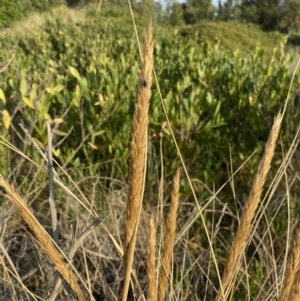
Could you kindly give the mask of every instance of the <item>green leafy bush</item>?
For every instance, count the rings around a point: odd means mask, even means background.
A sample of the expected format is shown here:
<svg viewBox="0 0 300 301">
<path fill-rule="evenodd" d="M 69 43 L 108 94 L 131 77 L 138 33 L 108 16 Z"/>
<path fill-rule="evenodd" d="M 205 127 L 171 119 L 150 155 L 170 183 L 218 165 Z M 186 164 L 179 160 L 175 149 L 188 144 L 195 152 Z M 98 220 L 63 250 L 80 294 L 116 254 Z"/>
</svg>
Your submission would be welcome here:
<svg viewBox="0 0 300 301">
<path fill-rule="evenodd" d="M 22 6 L 20 1 L 0 0 L 0 29 L 5 28 L 9 26 L 15 21 L 20 20 L 23 15 L 22 10 Z"/>
<path fill-rule="evenodd" d="M 121 30 L 112 37 L 112 28 L 110 24 L 100 24 L 100 19 L 97 15 L 75 25 L 64 23 L 58 20 L 48 22 L 43 30 L 19 37 L 16 57 L 8 69 L 0 75 L 5 98 L 9 99 L 4 108 L 12 115 L 17 106 L 21 106 L 18 117 L 28 128 L 32 126 L 34 138 L 42 145 L 46 145 L 47 140 L 45 119 L 54 120 L 61 117 L 64 121 L 55 128 L 55 141 L 63 140 L 56 151 L 61 164 L 82 174 L 87 167 L 90 176 L 100 172 L 106 175 L 112 172 L 114 177 L 127 177 L 127 167 L 128 145 L 130 139 L 131 123 L 139 77 L 139 56 L 134 38 L 128 31 L 126 36 Z M 184 37 L 179 33 L 157 38 L 155 49 L 155 66 L 164 103 L 190 174 L 208 183 L 223 183 L 227 180 L 230 157 L 229 149 L 234 154 L 233 165 L 235 169 L 258 147 L 265 142 L 275 115 L 282 107 L 287 94 L 291 78 L 289 72 L 289 57 L 284 54 L 282 47 L 278 47 L 271 55 L 265 55 L 263 49 L 258 46 L 253 54 L 246 56 L 237 51 L 233 53 L 222 50 L 219 41 L 199 43 L 197 34 Z M 178 164 L 177 154 L 167 127 L 157 89 L 154 85 L 151 107 L 151 113 L 149 150 L 154 161 L 160 152 L 160 137 L 163 136 L 163 150 L 165 169 L 167 175 L 172 173 Z M 255 158 L 245 167 L 239 182 L 244 183 L 244 178 L 254 174 L 258 162 Z M 0 42 L 3 49 L 10 47 L 11 40 L 3 38 Z M 155 175 L 154 167 L 149 165 L 149 179 Z"/>
</svg>

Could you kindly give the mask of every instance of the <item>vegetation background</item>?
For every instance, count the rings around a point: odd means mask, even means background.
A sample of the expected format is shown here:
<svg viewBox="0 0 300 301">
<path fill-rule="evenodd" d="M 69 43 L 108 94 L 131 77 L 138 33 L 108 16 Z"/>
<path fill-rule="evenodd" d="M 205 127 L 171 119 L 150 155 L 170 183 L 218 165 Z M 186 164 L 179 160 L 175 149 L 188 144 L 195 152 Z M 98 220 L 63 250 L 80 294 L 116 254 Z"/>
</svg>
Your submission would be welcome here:
<svg viewBox="0 0 300 301">
<path fill-rule="evenodd" d="M 152 0 L 130 1 L 140 38 L 151 18 L 154 24 L 154 65 L 157 82 L 154 81 L 150 105 L 147 172 L 145 185 L 144 208 L 134 266 L 143 289 L 146 285 L 144 260 L 147 222 L 150 214 L 161 210 L 156 226 L 163 233 L 162 219 L 169 202 L 173 176 L 178 167 L 182 164 L 162 108 L 162 99 L 198 202 L 203 208 L 205 227 L 202 223 L 187 177 L 183 176 L 180 182 L 181 197 L 177 221 L 177 242 L 174 249 L 169 291 L 169 300 L 215 300 L 219 286 L 217 271 L 211 267 L 210 246 L 204 231 L 206 227 L 209 231 L 220 271 L 224 268 L 226 254 L 239 223 L 239 214 L 249 192 L 275 117 L 284 106 L 299 56 L 300 34 L 300 2 L 296 0 L 256 0 L 228 1 L 215 8 L 210 0 L 189 0 L 184 3 L 166 1 L 165 6 Z M 47 203 L 49 182 L 43 153 L 48 144 L 49 137 L 46 120 L 51 121 L 53 134 L 53 152 L 57 176 L 62 184 L 55 187 L 61 241 L 68 243 L 71 231 L 70 223 L 79 219 L 82 230 L 92 219 L 92 210 L 102 217 L 112 236 L 121 241 L 129 172 L 129 146 L 137 88 L 140 82 L 140 56 L 128 3 L 120 0 L 106 1 L 21 1 L 0 0 L 0 108 L 2 121 L 1 128 L 0 161 L 1 173 L 26 199 L 45 228 L 50 231 L 50 217 Z M 276 286 L 280 287 L 290 239 L 299 219 L 299 164 L 298 135 L 300 116 L 299 98 L 300 79 L 297 72 L 290 92 L 273 164 L 268 176 L 264 197 L 268 205 L 259 209 L 265 218 L 259 219 L 245 253 L 245 266 L 231 299 L 238 300 L 246 296 L 250 300 L 272 300 Z M 27 232 L 26 227 L 3 199 L 1 205 L 10 230 L 2 238 L 10 259 L 17 266 L 24 285 L 14 290 L 18 301 L 27 289 L 37 298 L 46 298 L 45 279 L 51 279 L 51 272 L 42 275 L 36 263 L 49 269 L 49 261 L 40 254 L 38 244 Z M 98 243 L 91 239 L 75 258 L 76 269 L 92 278 L 88 282 L 96 300 L 118 294 L 122 279 L 121 259 L 110 239 L 102 231 L 96 239 Z M 3 270 L 3 293 L 10 287 L 6 274 Z M 34 272 L 31 277 L 26 274 L 29 270 Z M 82 204 L 75 202 L 77 198 L 82 199 Z M 96 263 L 101 265 L 101 272 L 96 267 Z M 62 242 L 64 251 L 69 247 Z M 38 258 L 37 262 L 27 257 Z M 69 295 L 66 289 L 62 294 Z"/>
</svg>

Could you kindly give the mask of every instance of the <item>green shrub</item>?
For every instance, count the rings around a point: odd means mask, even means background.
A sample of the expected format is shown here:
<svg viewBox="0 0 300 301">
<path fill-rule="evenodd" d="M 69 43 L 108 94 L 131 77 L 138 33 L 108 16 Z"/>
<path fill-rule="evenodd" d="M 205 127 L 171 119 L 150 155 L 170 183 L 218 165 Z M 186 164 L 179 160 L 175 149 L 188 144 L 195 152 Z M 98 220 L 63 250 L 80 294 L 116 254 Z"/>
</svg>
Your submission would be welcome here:
<svg viewBox="0 0 300 301">
<path fill-rule="evenodd" d="M 74 26 L 57 20 L 48 22 L 42 31 L 19 37 L 17 56 L 7 71 L 0 75 L 6 97 L 14 101 L 10 113 L 17 104 L 22 103 L 22 118 L 27 126 L 33 125 L 35 138 L 44 146 L 47 142 L 45 119 L 53 119 L 64 116 L 64 122 L 55 133 L 57 140 L 65 138 L 64 143 L 59 146 L 59 158 L 62 164 L 81 172 L 87 167 L 92 175 L 101 172 L 106 175 L 113 169 L 116 177 L 127 177 L 128 142 L 130 138 L 131 121 L 139 78 L 138 55 L 134 37 L 122 29 L 112 37 L 112 27 L 108 24 L 100 24 L 100 18 L 96 15 Z M 258 46 L 253 54 L 248 56 L 221 50 L 220 42 L 211 43 L 207 42 L 199 43 L 197 34 L 183 37 L 177 33 L 172 36 L 160 37 L 156 40 L 155 57 L 155 66 L 168 114 L 191 176 L 196 176 L 207 182 L 223 183 L 228 177 L 227 170 L 230 158 L 229 149 L 236 155 L 232 164 L 236 168 L 259 146 L 265 142 L 274 116 L 282 107 L 290 82 L 289 59 L 280 47 L 270 55 L 265 56 L 263 49 Z M 166 125 L 157 90 L 154 86 L 151 104 L 151 116 L 150 131 L 152 138 L 149 144 L 153 159 L 159 154 L 159 136 L 164 133 L 164 158 L 169 158 L 165 168 L 166 174 L 171 174 L 178 165 L 176 151 Z M 254 174 L 258 161 L 254 159 L 245 168 L 240 180 Z M 2 47 L 9 47 L 6 41 L 2 40 Z M 148 175 L 151 179 L 151 168 Z"/>
<path fill-rule="evenodd" d="M 23 15 L 22 10 L 22 6 L 20 1 L 0 0 L 0 28 L 4 28 L 8 27 L 15 21 L 20 20 Z"/>
</svg>

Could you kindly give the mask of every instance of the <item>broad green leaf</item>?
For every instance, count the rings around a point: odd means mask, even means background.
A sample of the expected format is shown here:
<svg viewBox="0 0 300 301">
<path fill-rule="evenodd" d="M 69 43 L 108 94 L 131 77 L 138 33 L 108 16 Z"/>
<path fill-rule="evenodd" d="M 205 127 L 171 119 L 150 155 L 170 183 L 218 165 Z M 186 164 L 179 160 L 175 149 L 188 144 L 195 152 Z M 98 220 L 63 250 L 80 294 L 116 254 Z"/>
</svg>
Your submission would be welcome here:
<svg viewBox="0 0 300 301">
<path fill-rule="evenodd" d="M 98 131 L 92 134 L 94 136 L 98 136 L 103 134 L 107 131 L 105 130 L 102 130 Z"/>
<path fill-rule="evenodd" d="M 80 100 L 82 95 L 81 94 L 81 90 L 79 85 L 76 85 L 75 90 L 75 94 L 76 100 L 78 104 L 79 107 Z"/>
<path fill-rule="evenodd" d="M 43 119 L 46 113 L 47 113 L 51 102 L 50 103 L 50 99 L 49 95 L 45 94 L 43 94 L 38 104 L 38 109 L 39 113 L 38 115 L 39 119 Z"/>
<path fill-rule="evenodd" d="M 20 82 L 20 92 L 21 96 L 25 96 L 27 91 L 27 82 L 25 78 L 22 78 Z"/>
<path fill-rule="evenodd" d="M 213 101 L 213 98 L 210 92 L 208 92 L 206 97 L 206 101 L 209 102 L 207 103 L 211 105 Z"/>
<path fill-rule="evenodd" d="M 4 105 L 6 102 L 6 98 L 4 93 L 2 89 L 0 87 L 0 99 L 3 103 Z"/>
<path fill-rule="evenodd" d="M 218 101 L 215 109 L 214 116 L 217 116 L 219 113 L 221 106 L 221 101 Z"/>
<path fill-rule="evenodd" d="M 35 100 L 37 97 L 37 89 L 36 85 L 33 85 L 31 90 L 29 96 L 30 99 Z"/>
<path fill-rule="evenodd" d="M 79 100 L 75 94 L 73 98 L 72 96 L 72 102 L 75 106 L 75 107 L 79 108 L 80 104 Z"/>
<path fill-rule="evenodd" d="M 62 131 L 61 131 L 57 129 L 55 131 L 54 129 L 54 134 L 61 136 L 65 136 L 69 133 Z"/>
<path fill-rule="evenodd" d="M 34 103 L 28 98 L 24 96 L 23 95 L 22 100 L 26 105 L 32 109 L 35 109 Z"/>
<path fill-rule="evenodd" d="M 9 129 L 11 118 L 9 112 L 7 110 L 3 110 L 2 113 L 2 120 L 3 124 L 6 129 Z"/>
<path fill-rule="evenodd" d="M 80 84 L 80 85 L 82 89 L 82 94 L 84 95 L 87 90 L 88 86 L 88 83 L 86 78 L 84 76 L 82 79 L 81 77 Z"/>
<path fill-rule="evenodd" d="M 125 69 L 126 64 L 126 60 L 124 54 L 122 53 L 121 52 L 120 59 L 122 67 L 122 69 Z"/>
</svg>

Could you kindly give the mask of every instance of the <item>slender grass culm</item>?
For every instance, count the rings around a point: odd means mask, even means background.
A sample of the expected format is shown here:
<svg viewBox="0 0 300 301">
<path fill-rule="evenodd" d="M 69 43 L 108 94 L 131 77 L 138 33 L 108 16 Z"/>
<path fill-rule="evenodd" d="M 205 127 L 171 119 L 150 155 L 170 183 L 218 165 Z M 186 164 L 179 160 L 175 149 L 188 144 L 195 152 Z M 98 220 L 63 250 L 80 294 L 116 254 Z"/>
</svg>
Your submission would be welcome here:
<svg viewBox="0 0 300 301">
<path fill-rule="evenodd" d="M 126 209 L 126 222 L 124 253 L 124 279 L 121 294 L 121 300 L 126 301 L 128 293 L 131 276 L 132 266 L 136 242 L 137 233 L 143 196 L 144 192 L 144 185 L 146 169 L 147 155 L 148 114 L 150 97 L 151 97 L 152 74 L 153 64 L 153 40 L 152 33 L 153 31 L 152 24 L 150 24 L 145 38 L 144 51 L 142 57 L 142 68 L 138 86 L 137 102 L 135 109 L 133 120 L 133 131 L 131 140 L 130 163 L 130 169 L 129 190 Z"/>
<path fill-rule="evenodd" d="M 264 154 L 253 182 L 249 196 L 243 208 L 239 226 L 230 248 L 222 277 L 222 282 L 215 301 L 226 300 L 229 294 L 231 289 L 233 289 L 233 280 L 236 276 L 241 264 L 241 259 L 246 247 L 251 228 L 252 221 L 256 210 L 259 203 L 266 177 L 269 170 L 274 153 L 276 143 L 280 129 L 282 120 L 282 116 L 280 112 L 275 118 L 268 140 L 265 146 Z"/>
<path fill-rule="evenodd" d="M 162 255 L 160 270 L 158 282 L 157 299 L 159 301 L 164 301 L 165 299 L 166 292 L 168 281 L 168 277 L 170 272 L 170 268 L 171 260 L 173 252 L 174 241 L 176 226 L 177 213 L 179 201 L 180 176 L 181 170 L 182 169 L 178 169 L 174 178 L 173 191 L 172 190 L 171 200 L 170 211 L 167 218 L 166 225 L 166 232 L 164 238 L 163 248 Z"/>
<path fill-rule="evenodd" d="M 298 268 L 298 271 L 295 276 L 294 278 L 295 278 L 292 284 L 291 291 L 289 294 L 289 299 L 285 299 L 291 301 L 299 301 L 300 299 L 300 271 Z M 299 249 L 298 250 L 299 252 Z"/>
<path fill-rule="evenodd" d="M 147 301 L 156 301 L 156 278 L 155 257 L 155 253 L 156 237 L 155 224 L 153 216 L 151 216 L 149 224 L 148 236 L 148 240 L 147 261 L 147 278 L 148 284 Z"/>
<path fill-rule="evenodd" d="M 85 301 L 83 294 L 76 281 L 75 274 L 70 270 L 68 268 L 61 254 L 57 250 L 48 234 L 45 230 L 35 218 L 27 204 L 12 186 L 0 175 L 0 185 L 5 191 L 8 198 L 14 205 L 18 210 L 24 220 L 35 234 L 39 242 L 50 259 L 65 281 L 69 284 L 72 289 L 76 294 L 79 301 Z"/>
<path fill-rule="evenodd" d="M 278 301 L 292 300 L 292 297 L 295 297 L 296 294 L 298 298 L 300 297 L 299 290 L 300 289 L 293 289 L 294 286 L 294 288 L 299 287 L 299 274 L 300 249 L 300 231 L 299 228 L 296 232 L 296 235 L 293 243 L 291 247 L 290 253 L 285 272 L 285 276 L 283 281 L 281 293 L 279 297 Z M 295 300 L 299 300 L 299 299 L 293 299 Z"/>
</svg>

